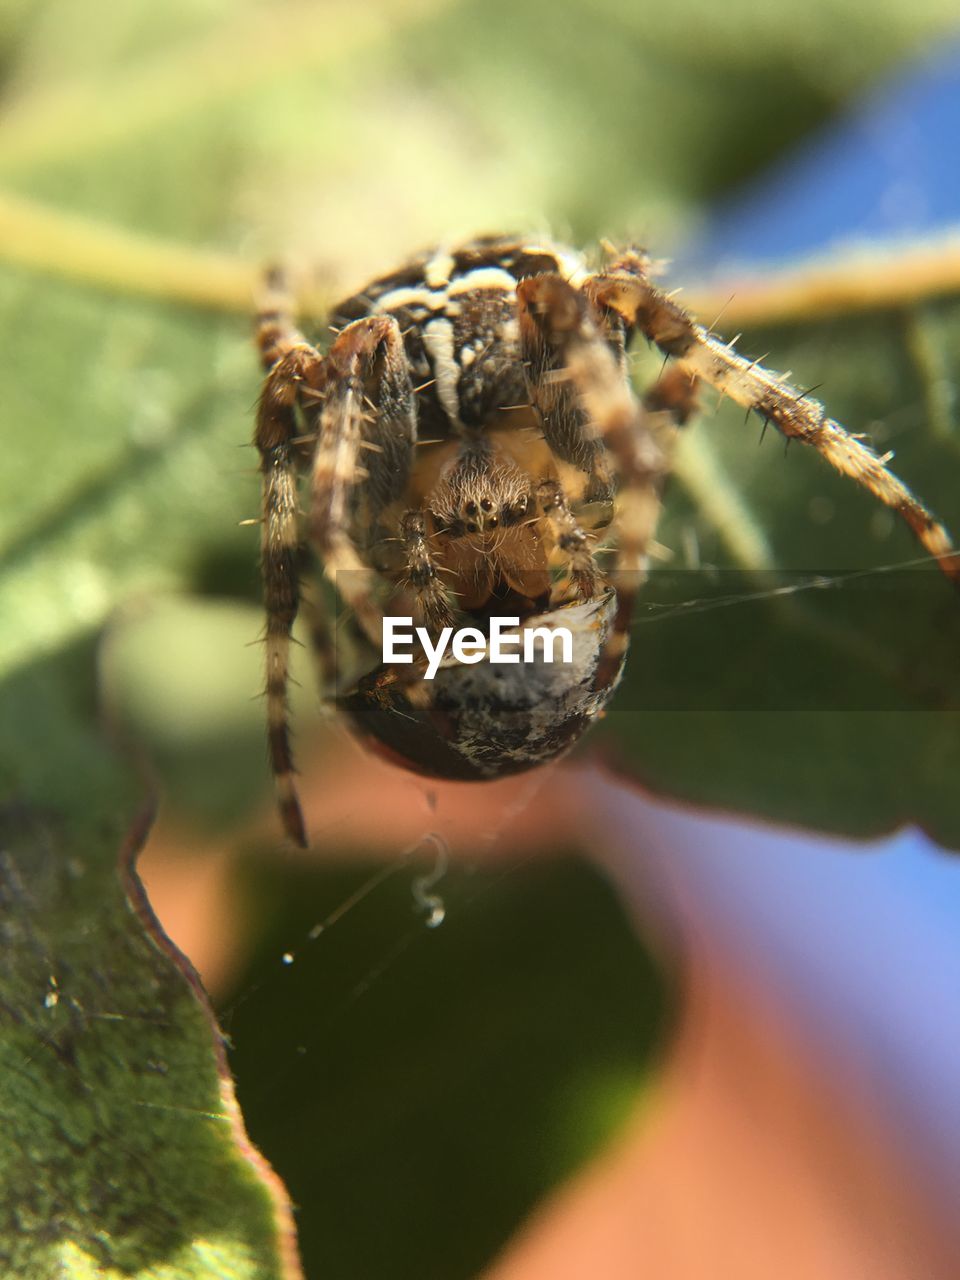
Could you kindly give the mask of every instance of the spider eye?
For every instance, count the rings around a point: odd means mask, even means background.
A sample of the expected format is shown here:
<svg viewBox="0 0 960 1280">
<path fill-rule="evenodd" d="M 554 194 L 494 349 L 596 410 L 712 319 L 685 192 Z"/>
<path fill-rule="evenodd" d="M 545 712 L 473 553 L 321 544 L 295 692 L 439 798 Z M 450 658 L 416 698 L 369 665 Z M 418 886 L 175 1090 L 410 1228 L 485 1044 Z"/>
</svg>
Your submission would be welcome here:
<svg viewBox="0 0 960 1280">
<path fill-rule="evenodd" d="M 482 499 L 480 504 L 481 508 L 484 512 L 489 512 L 492 508 L 492 502 L 487 498 Z"/>
<path fill-rule="evenodd" d="M 492 528 L 497 527 L 498 523 L 497 517 L 491 517 L 487 522 L 487 527 Z"/>
<path fill-rule="evenodd" d="M 479 512 L 477 505 L 474 501 L 470 501 L 465 504 L 465 510 L 468 515 L 475 515 Z"/>
<path fill-rule="evenodd" d="M 471 521 L 466 524 L 466 528 L 468 532 L 473 533 L 478 532 L 478 526 L 475 522 Z"/>
</svg>

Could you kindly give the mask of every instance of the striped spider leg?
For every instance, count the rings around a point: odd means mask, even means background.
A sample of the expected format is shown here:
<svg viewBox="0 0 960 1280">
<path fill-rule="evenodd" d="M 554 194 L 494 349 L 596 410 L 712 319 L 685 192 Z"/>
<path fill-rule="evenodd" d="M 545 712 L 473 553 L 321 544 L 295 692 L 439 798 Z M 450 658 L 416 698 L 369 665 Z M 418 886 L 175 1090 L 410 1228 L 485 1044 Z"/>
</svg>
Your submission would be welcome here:
<svg viewBox="0 0 960 1280">
<path fill-rule="evenodd" d="M 656 531 L 676 427 L 687 420 L 694 408 L 697 379 L 667 371 L 650 391 L 642 404 L 633 393 L 625 372 L 625 345 L 631 331 L 597 310 L 586 288 L 578 290 L 556 274 L 543 274 L 520 282 L 518 291 L 521 343 L 527 365 L 536 372 L 531 379 L 531 398 L 543 417 L 545 438 L 560 452 L 554 437 L 562 432 L 579 441 L 581 466 L 592 474 L 591 489 L 598 490 L 597 475 L 603 475 L 603 491 L 616 494 L 613 526 L 617 609 L 596 675 L 598 686 L 611 679 L 624 660 L 636 596 L 647 574 L 650 547 Z M 572 519 L 561 494 L 550 505 L 560 507 L 559 519 Z M 568 530 L 567 537 L 577 544 L 577 535 Z M 598 465 L 595 454 L 602 450 L 603 463 Z"/>
<path fill-rule="evenodd" d="M 789 440 L 794 439 L 815 448 L 836 471 L 848 476 L 903 519 L 926 552 L 936 560 L 944 575 L 960 584 L 960 558 L 945 527 L 886 465 L 886 460 L 828 416 L 822 405 L 795 390 L 778 376 L 737 354 L 732 348 L 715 338 L 673 299 L 649 282 L 647 259 L 638 251 L 628 251 L 614 260 L 608 268 L 592 277 L 584 287 L 597 306 L 616 312 L 627 326 L 638 330 L 680 366 L 772 424 Z"/>
<path fill-rule="evenodd" d="M 298 514 L 298 473 L 306 456 L 310 488 L 309 536 L 321 556 L 325 571 L 369 638 L 379 646 L 383 619 L 374 593 L 375 575 L 356 550 L 349 527 L 358 504 L 366 499 L 375 510 L 386 506 L 404 489 L 415 433 L 414 399 L 397 322 L 391 317 L 367 317 L 347 326 L 324 357 L 305 340 L 293 324 L 292 308 L 276 276 L 272 277 L 257 318 L 257 341 L 267 373 L 258 406 L 255 440 L 261 459 L 262 495 L 261 562 L 266 616 L 266 686 L 269 754 L 285 830 L 298 845 L 307 846 L 306 832 L 294 781 L 295 771 L 290 740 L 288 697 L 290 633 L 299 607 L 299 567 L 302 551 Z"/>
</svg>

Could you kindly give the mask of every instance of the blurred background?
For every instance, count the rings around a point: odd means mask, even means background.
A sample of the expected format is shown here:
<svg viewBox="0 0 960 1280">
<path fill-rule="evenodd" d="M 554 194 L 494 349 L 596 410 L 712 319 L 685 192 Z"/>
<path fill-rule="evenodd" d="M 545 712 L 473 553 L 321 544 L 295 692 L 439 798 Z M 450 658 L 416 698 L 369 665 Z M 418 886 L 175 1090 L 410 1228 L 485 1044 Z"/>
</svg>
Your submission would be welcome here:
<svg viewBox="0 0 960 1280">
<path fill-rule="evenodd" d="M 140 869 L 156 909 L 217 1000 L 249 1132 L 290 1188 L 309 1276 L 560 1278 L 949 1277 L 958 1274 L 953 1192 L 960 1174 L 959 869 L 915 827 L 880 843 L 843 843 L 822 832 L 876 837 L 907 818 L 957 847 L 953 702 L 904 703 L 903 687 L 954 688 L 956 631 L 937 582 L 906 610 L 889 602 L 872 630 L 808 616 L 777 651 L 750 606 L 714 608 L 709 621 L 641 628 L 621 709 L 571 763 L 499 786 L 430 785 L 376 762 L 319 714 L 308 660 L 294 701 L 312 850 L 295 856 L 279 839 L 262 747 L 257 556 L 255 457 L 246 446 L 258 384 L 245 301 L 260 262 L 293 260 L 322 298 L 344 293 L 436 238 L 521 227 L 592 247 L 603 237 L 646 244 L 695 298 L 727 300 L 728 280 L 790 264 L 847 262 L 871 245 L 934 245 L 948 267 L 960 196 L 942 143 L 960 124 L 956 10 L 945 1 L 680 4 L 438 0 L 349 4 L 195 0 L 109 6 L 98 0 L 0 2 L 0 360 L 11 451 L 0 474 L 0 660 L 6 673 L 40 661 L 85 699 L 96 650 L 101 701 L 151 757 L 163 799 Z M 791 455 L 710 399 L 671 494 L 661 539 L 688 570 L 758 573 L 879 569 L 911 560 L 913 544 L 810 458 Z M 740 346 L 813 386 L 843 421 L 862 426 L 957 529 L 956 318 L 950 300 L 914 298 L 899 306 L 848 314 L 830 305 L 752 323 Z M 719 683 L 709 653 L 721 653 L 738 719 L 698 721 L 692 709 Z M 718 592 L 710 575 L 684 580 L 684 599 Z M 788 694 L 768 679 L 794 662 L 800 673 Z M 856 689 L 830 714 L 833 686 Z M 886 652 L 894 611 L 903 646 Z M 638 352 L 638 380 L 658 366 Z"/>
</svg>

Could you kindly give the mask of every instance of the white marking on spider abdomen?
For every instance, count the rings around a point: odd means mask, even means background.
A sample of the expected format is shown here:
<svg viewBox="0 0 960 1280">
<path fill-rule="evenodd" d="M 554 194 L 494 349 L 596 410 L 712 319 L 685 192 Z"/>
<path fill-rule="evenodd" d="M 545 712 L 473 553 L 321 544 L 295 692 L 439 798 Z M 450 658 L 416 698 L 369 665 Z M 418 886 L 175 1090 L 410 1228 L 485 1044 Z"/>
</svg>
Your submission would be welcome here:
<svg viewBox="0 0 960 1280">
<path fill-rule="evenodd" d="M 378 297 L 371 309 L 371 313 L 381 313 L 401 308 L 413 308 L 419 306 L 429 311 L 442 311 L 446 304 L 446 292 L 434 292 L 422 286 L 404 286 L 392 290 Z"/>
<path fill-rule="evenodd" d="M 448 295 L 452 296 L 475 290 L 492 288 L 514 292 L 518 282 L 512 274 L 504 268 L 492 266 L 476 268 L 453 280 L 448 287 Z"/>
<path fill-rule="evenodd" d="M 448 418 L 453 425 L 462 427 L 458 390 L 460 371 L 455 355 L 454 332 L 452 323 L 447 319 L 437 318 L 423 326 L 423 341 L 432 364 L 437 396 Z"/>
<path fill-rule="evenodd" d="M 426 264 L 424 268 L 424 277 L 427 285 L 433 290 L 441 290 L 448 284 L 455 267 L 455 260 L 447 248 L 440 245 Z"/>
<path fill-rule="evenodd" d="M 450 283 L 442 279 L 439 264 L 436 271 L 432 271 L 434 263 L 428 263 L 425 285 L 403 286 L 392 289 L 377 298 L 371 309 L 371 314 L 388 312 L 398 309 L 411 309 L 419 307 L 428 312 L 456 315 L 460 310 L 460 296 L 469 292 L 489 289 L 515 293 L 517 282 L 509 272 L 499 267 L 478 268 L 456 278 Z"/>
</svg>

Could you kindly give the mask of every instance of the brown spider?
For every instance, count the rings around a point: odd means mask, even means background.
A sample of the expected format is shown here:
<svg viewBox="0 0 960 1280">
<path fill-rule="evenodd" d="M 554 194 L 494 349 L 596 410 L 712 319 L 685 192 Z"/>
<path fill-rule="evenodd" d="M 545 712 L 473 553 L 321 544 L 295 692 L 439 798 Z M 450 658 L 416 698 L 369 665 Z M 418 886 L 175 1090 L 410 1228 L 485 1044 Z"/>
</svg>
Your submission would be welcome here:
<svg viewBox="0 0 960 1280">
<path fill-rule="evenodd" d="M 295 787 L 287 710 L 288 650 L 300 599 L 299 576 L 304 546 L 298 511 L 298 477 L 306 471 L 310 493 L 306 536 L 353 617 L 352 628 L 379 653 L 347 681 L 338 660 L 338 703 L 364 734 L 399 763 L 435 776 L 483 780 L 535 766 L 568 750 L 607 703 L 621 675 L 635 597 L 644 577 L 676 430 L 695 409 L 697 381 L 708 383 L 823 456 L 901 516 L 948 577 L 960 581 L 960 561 L 945 529 L 869 447 L 827 416 L 823 407 L 718 340 L 650 281 L 646 256 L 630 249 L 594 273 L 567 247 L 512 237 L 486 237 L 423 254 L 339 304 L 330 317 L 336 338 L 324 355 L 299 334 L 280 276 L 271 277 L 258 318 L 258 343 L 266 373 L 254 437 L 262 460 L 262 568 L 265 592 L 269 745 L 284 826 L 295 842 L 307 844 Z M 568 626 L 574 642 L 572 662 L 501 667 L 444 662 L 429 684 L 423 666 L 381 662 L 383 616 L 399 603 L 434 636 L 459 620 L 487 630 L 495 616 L 515 615 L 523 628 Z M 672 361 L 641 402 L 632 392 L 626 372 L 626 346 L 638 330 Z M 610 526 L 615 572 L 604 572 L 594 556 L 598 529 Z"/>
</svg>

